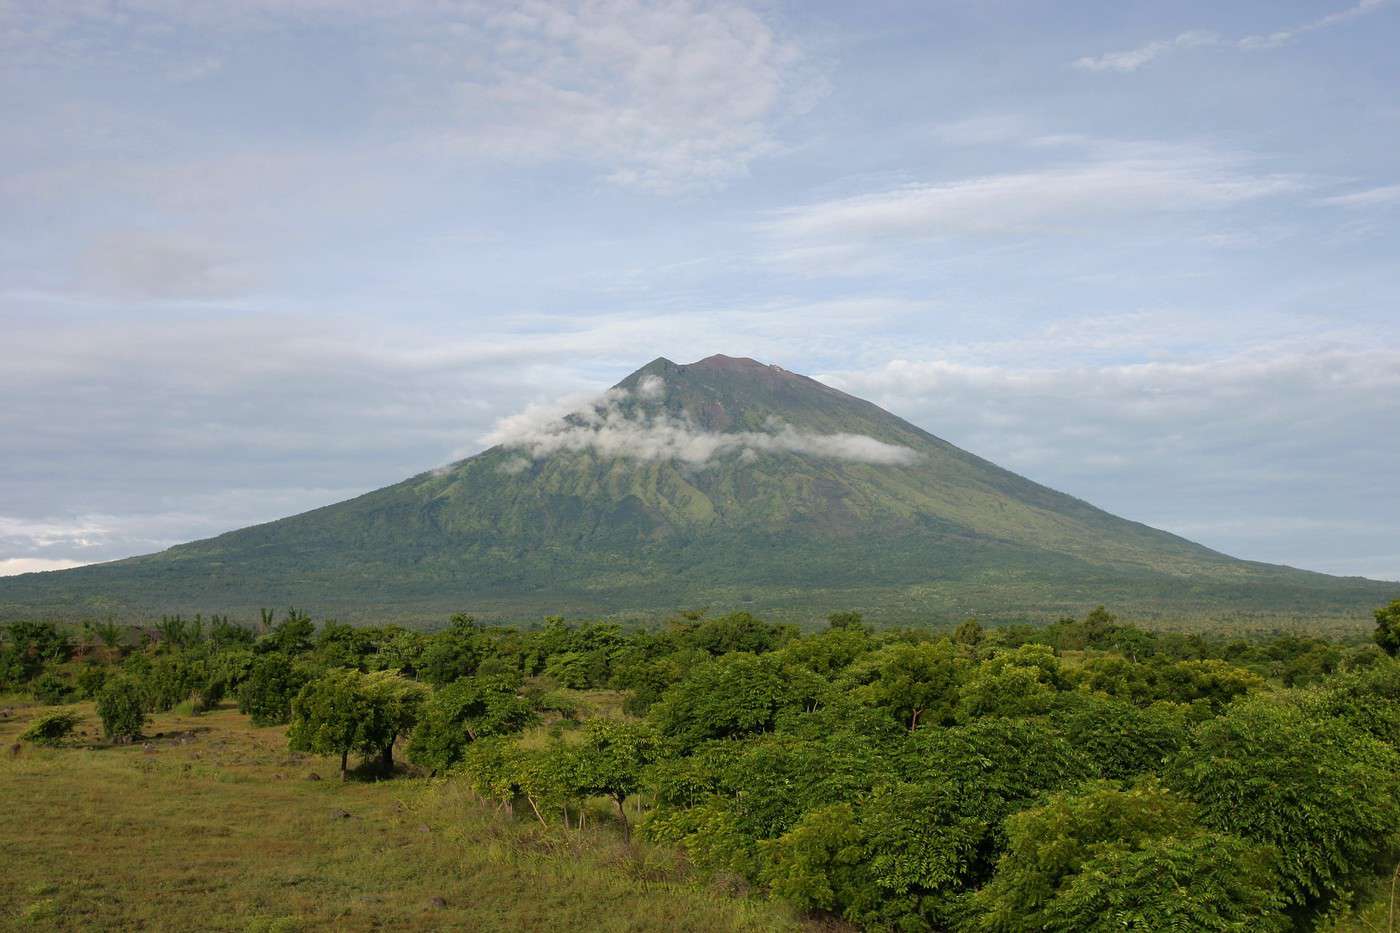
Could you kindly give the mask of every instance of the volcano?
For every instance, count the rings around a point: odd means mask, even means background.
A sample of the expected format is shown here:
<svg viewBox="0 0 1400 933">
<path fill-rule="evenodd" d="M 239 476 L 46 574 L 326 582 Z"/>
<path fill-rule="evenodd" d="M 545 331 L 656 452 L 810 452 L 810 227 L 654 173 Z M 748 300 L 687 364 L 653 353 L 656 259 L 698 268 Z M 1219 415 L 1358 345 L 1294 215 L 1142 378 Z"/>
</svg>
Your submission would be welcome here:
<svg viewBox="0 0 1400 933">
<path fill-rule="evenodd" d="M 777 618 L 819 618 L 828 611 L 853 608 L 887 621 L 1052 618 L 1103 603 L 1130 617 L 1357 617 L 1394 596 L 1396 585 L 1240 560 L 1105 511 L 1000 468 L 873 405 L 810 378 L 749 359 L 715 356 L 685 366 L 657 358 L 598 399 L 551 418 L 521 415 L 505 421 L 492 447 L 470 458 L 337 504 L 148 555 L 68 570 L 0 579 L 0 609 L 6 616 L 135 617 L 169 611 L 250 614 L 258 607 L 289 605 L 348 621 L 431 621 L 457 610 L 506 621 L 550 614 L 648 617 L 680 608 L 745 609 Z"/>
</svg>

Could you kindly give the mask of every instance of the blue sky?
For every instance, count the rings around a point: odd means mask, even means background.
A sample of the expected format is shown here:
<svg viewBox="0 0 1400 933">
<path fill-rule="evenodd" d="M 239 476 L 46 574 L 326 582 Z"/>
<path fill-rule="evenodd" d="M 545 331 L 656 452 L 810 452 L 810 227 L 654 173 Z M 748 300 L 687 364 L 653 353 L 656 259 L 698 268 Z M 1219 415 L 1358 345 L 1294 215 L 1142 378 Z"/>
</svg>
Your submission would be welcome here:
<svg viewBox="0 0 1400 933">
<path fill-rule="evenodd" d="M 140 553 L 342 499 L 478 450 L 500 420 L 531 404 L 605 387 L 657 355 L 684 362 L 719 352 L 777 362 L 873 400 L 964 448 L 1114 511 L 1244 557 L 1400 580 L 1400 82 L 1400 2 L 1177 4 L 965 2 L 844 4 L 294 0 L 0 0 L 0 398 L 0 573 L 49 568 Z"/>
</svg>

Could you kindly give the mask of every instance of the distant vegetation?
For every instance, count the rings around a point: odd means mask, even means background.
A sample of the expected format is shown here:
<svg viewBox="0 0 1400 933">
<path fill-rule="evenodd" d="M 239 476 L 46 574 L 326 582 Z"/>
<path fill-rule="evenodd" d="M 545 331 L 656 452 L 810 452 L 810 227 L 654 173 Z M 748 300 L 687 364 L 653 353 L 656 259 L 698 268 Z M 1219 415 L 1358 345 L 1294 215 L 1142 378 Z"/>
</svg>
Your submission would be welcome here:
<svg viewBox="0 0 1400 933">
<path fill-rule="evenodd" d="M 808 634 L 741 613 L 713 617 L 689 612 L 652 628 L 550 620 L 529 630 L 485 626 L 461 614 L 439 633 L 314 622 L 295 610 L 250 629 L 223 618 L 166 617 L 158 626 L 65 628 L 25 621 L 0 629 L 0 692 L 27 693 L 45 705 L 91 700 L 110 744 L 141 740 L 151 717 L 176 708 L 191 717 L 233 701 L 255 724 L 285 731 L 288 753 L 330 756 L 344 781 L 420 778 L 476 798 L 478 807 L 543 833 L 594 834 L 679 852 L 703 875 L 767 894 L 804 915 L 876 930 L 1306 930 L 1335 927 L 1359 909 L 1385 910 L 1400 846 L 1400 600 L 1377 611 L 1374 641 L 1343 643 L 1293 634 L 1262 638 L 1144 631 L 1101 609 L 1046 626 L 982 626 L 972 619 L 943 634 L 923 629 L 875 629 L 854 612 L 833 613 L 825 630 Z M 75 706 L 35 717 L 21 741 L 60 748 L 77 745 Z"/>
</svg>

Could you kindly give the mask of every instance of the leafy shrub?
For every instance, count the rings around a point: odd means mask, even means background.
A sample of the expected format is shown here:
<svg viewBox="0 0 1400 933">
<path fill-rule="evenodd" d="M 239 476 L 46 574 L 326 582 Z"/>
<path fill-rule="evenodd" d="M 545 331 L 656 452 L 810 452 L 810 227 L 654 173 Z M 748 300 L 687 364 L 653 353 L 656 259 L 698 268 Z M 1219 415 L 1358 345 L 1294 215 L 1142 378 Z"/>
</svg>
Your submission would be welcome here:
<svg viewBox="0 0 1400 933">
<path fill-rule="evenodd" d="M 1268 931 L 1288 928 L 1272 865 L 1274 852 L 1266 846 L 1252 845 L 1237 837 L 1207 831 L 1196 823 L 1194 805 L 1150 782 L 1125 792 L 1104 784 L 1050 797 L 1044 804 L 1013 815 L 1007 821 L 1008 847 L 998 863 L 995 878 L 973 896 L 974 928 L 995 933 L 1028 930 L 1097 933 L 1137 928 L 1213 931 Z"/>
<path fill-rule="evenodd" d="M 59 743 L 70 735 L 82 718 L 69 711 L 59 711 L 43 716 L 31 724 L 20 736 L 21 740 L 40 745 L 54 745 Z"/>
<path fill-rule="evenodd" d="M 46 705 L 58 705 L 69 701 L 72 697 L 74 691 L 69 681 L 52 671 L 46 671 L 32 681 L 30 686 L 31 692 L 35 699 L 39 702 Z"/>
<path fill-rule="evenodd" d="M 141 683 L 130 675 L 123 674 L 110 678 L 104 685 L 97 697 L 97 710 L 107 737 L 115 741 L 126 742 L 140 735 L 147 722 L 148 697 Z"/>
<path fill-rule="evenodd" d="M 254 725 L 266 726 L 290 722 L 292 702 L 309 678 L 286 654 L 274 652 L 259 655 L 252 660 L 246 678 L 239 687 L 239 712 L 249 715 Z"/>
<path fill-rule="evenodd" d="M 77 676 L 75 682 L 79 695 L 84 699 L 94 699 L 100 691 L 108 676 L 108 669 L 104 667 L 95 665 L 84 666 Z"/>
<path fill-rule="evenodd" d="M 421 717 L 408 748 L 410 760 L 437 773 L 444 772 L 460 762 L 468 745 L 482 738 L 519 732 L 536 719 L 529 702 L 518 694 L 520 683 L 518 676 L 466 677 L 434 691 L 424 704 Z"/>
<path fill-rule="evenodd" d="M 1202 822 L 1215 829 L 1275 847 L 1280 854 L 1280 883 L 1291 913 L 1305 922 L 1347 902 L 1359 887 L 1384 865 L 1392 864 L 1400 844 L 1400 753 L 1340 720 L 1313 718 L 1297 706 L 1261 699 L 1236 702 L 1223 716 L 1195 727 L 1190 744 L 1166 771 L 1167 784 L 1199 803 Z"/>
</svg>

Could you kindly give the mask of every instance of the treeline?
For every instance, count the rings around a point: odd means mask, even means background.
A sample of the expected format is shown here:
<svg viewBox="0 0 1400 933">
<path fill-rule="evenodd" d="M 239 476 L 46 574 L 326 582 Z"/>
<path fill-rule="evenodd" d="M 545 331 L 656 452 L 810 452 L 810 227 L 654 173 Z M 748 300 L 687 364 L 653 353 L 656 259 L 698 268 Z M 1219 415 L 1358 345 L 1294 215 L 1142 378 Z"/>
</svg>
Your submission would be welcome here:
<svg viewBox="0 0 1400 933">
<path fill-rule="evenodd" d="M 287 724 L 290 748 L 338 757 L 344 775 L 357 754 L 367 772 L 391 774 L 398 748 L 417 771 L 460 782 L 518 818 L 582 829 L 593 801 L 607 800 L 618 831 L 682 847 L 697 867 L 740 878 L 808 910 L 837 915 L 870 929 L 1043 930 L 1307 930 L 1349 908 L 1400 856 L 1400 610 L 1399 601 L 1378 611 L 1375 644 L 1347 645 L 1292 635 L 1254 639 L 1156 633 L 1121 624 L 1104 609 L 1043 627 L 961 625 L 948 635 L 912 629 L 874 631 L 856 613 L 833 613 L 826 630 L 810 635 L 742 613 L 714 618 L 692 613 L 647 630 L 549 620 L 536 630 L 486 627 L 463 615 L 438 633 L 314 623 L 294 610 L 253 630 L 220 618 L 168 618 L 151 630 L 93 626 L 77 632 L 29 622 L 8 626 L 0 643 L 0 691 L 29 690 L 45 704 L 90 697 L 115 741 L 139 734 L 149 713 L 185 704 L 192 713 L 232 698 L 256 724 Z M 584 716 L 580 691 L 618 691 L 616 714 Z M 63 722 L 49 723 L 46 740 L 62 740 Z"/>
</svg>

